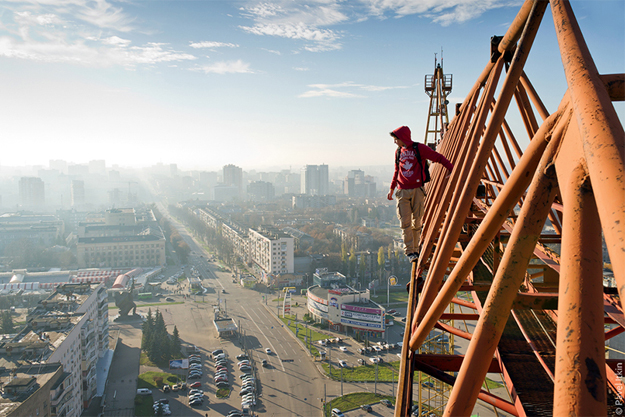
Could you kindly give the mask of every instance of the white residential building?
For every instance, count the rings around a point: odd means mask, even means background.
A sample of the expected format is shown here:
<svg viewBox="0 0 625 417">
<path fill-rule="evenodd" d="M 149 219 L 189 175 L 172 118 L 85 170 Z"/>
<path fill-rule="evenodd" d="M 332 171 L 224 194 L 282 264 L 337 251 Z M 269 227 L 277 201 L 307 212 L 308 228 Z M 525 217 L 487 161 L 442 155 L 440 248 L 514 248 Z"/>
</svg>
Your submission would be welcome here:
<svg viewBox="0 0 625 417">
<path fill-rule="evenodd" d="M 269 274 L 281 274 L 294 273 L 294 238 L 276 229 L 260 229 L 258 230 L 249 228 L 249 243 L 251 259 L 264 271 Z"/>
</svg>

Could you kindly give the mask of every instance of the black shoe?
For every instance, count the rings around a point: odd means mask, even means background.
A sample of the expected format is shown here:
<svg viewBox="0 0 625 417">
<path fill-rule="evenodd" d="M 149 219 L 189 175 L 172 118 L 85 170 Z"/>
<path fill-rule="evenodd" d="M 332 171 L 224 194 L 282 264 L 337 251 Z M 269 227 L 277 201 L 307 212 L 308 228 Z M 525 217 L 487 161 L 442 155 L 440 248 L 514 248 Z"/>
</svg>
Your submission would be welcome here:
<svg viewBox="0 0 625 417">
<path fill-rule="evenodd" d="M 407 256 L 411 263 L 412 262 L 417 262 L 419 258 L 419 254 L 418 252 L 415 252 L 407 254 Z"/>
</svg>

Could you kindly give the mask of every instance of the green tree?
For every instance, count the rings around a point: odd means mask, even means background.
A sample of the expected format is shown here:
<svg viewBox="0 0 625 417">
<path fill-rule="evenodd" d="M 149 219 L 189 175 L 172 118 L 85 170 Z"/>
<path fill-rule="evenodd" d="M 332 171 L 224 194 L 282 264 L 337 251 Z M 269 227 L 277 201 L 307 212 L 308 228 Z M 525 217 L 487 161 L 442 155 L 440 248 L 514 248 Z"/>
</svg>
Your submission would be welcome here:
<svg viewBox="0 0 625 417">
<path fill-rule="evenodd" d="M 172 344 L 171 342 L 172 348 L 172 356 L 176 356 L 180 353 L 181 349 L 181 343 L 178 330 L 176 326 L 174 326 L 172 340 Z"/>
<path fill-rule="evenodd" d="M 365 253 L 361 252 L 359 263 L 359 276 L 362 287 L 360 288 L 365 288 L 366 282 L 365 274 L 367 267 L 365 259 Z"/>
<path fill-rule="evenodd" d="M 356 273 L 356 268 L 357 262 L 355 252 L 353 248 L 352 249 L 349 258 L 349 276 L 351 277 L 355 277 Z"/>
<path fill-rule="evenodd" d="M 3 313 L 2 311 L 1 322 L 1 329 L 3 334 L 7 334 L 14 333 L 15 329 L 10 311 L 4 311 Z"/>
<path fill-rule="evenodd" d="M 151 346 L 153 331 L 154 323 L 154 319 L 152 315 L 151 309 L 149 309 L 146 319 L 142 325 L 142 337 L 141 348 L 144 350 L 149 351 Z"/>
<path fill-rule="evenodd" d="M 384 247 L 380 246 L 378 250 L 377 266 L 380 273 L 380 278 L 382 278 L 382 272 L 384 268 L 385 262 L 385 252 Z"/>
</svg>

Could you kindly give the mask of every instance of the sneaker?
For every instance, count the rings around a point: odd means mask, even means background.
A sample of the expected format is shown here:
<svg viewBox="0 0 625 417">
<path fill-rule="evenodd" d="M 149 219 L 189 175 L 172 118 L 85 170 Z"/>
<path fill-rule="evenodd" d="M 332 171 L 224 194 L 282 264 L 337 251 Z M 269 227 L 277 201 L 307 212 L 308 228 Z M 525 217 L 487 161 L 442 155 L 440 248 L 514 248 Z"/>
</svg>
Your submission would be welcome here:
<svg viewBox="0 0 625 417">
<path fill-rule="evenodd" d="M 419 254 L 418 252 L 415 252 L 407 254 L 407 256 L 410 262 L 417 262 L 419 258 Z"/>
</svg>

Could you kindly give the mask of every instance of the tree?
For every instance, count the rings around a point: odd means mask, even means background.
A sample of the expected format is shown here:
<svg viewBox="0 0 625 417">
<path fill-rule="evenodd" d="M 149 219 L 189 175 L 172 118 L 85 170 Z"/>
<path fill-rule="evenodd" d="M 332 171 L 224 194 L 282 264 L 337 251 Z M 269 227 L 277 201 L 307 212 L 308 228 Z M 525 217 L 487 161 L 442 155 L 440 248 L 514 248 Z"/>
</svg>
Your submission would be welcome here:
<svg viewBox="0 0 625 417">
<path fill-rule="evenodd" d="M 181 350 L 181 343 L 178 330 L 176 326 L 174 326 L 172 341 L 172 355 L 175 356 L 179 354 Z"/>
<path fill-rule="evenodd" d="M 382 278 L 382 272 L 384 268 L 385 262 L 385 251 L 383 246 L 380 246 L 378 250 L 378 254 L 377 263 L 378 269 L 380 272 L 380 278 Z"/>
<path fill-rule="evenodd" d="M 349 257 L 349 276 L 351 277 L 355 277 L 356 273 L 356 266 L 357 262 L 355 252 L 353 248 L 352 247 L 351 253 Z"/>
<path fill-rule="evenodd" d="M 153 331 L 154 323 L 154 319 L 152 315 L 151 309 L 149 309 L 146 319 L 142 325 L 142 333 L 143 331 L 142 337 L 141 348 L 148 351 L 151 346 Z"/>
<path fill-rule="evenodd" d="M 3 311 L 1 317 L 1 329 L 3 334 L 7 334 L 14 333 L 15 330 L 12 318 L 10 311 Z"/>
<path fill-rule="evenodd" d="M 365 253 L 361 252 L 359 264 L 359 274 L 360 280 L 362 283 L 362 288 L 366 288 L 366 281 L 365 274 L 367 267 L 366 268 Z"/>
</svg>

